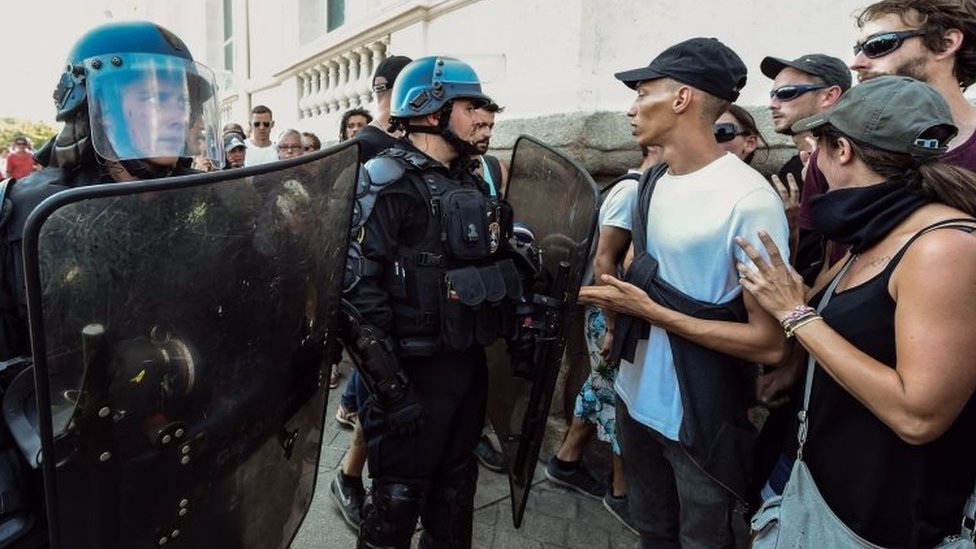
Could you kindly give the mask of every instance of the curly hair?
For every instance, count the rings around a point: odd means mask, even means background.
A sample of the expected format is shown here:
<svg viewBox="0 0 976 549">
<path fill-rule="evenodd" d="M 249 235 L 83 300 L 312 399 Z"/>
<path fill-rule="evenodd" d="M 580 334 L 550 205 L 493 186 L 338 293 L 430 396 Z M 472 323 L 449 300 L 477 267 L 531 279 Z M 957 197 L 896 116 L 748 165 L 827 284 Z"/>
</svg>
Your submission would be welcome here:
<svg viewBox="0 0 976 549">
<path fill-rule="evenodd" d="M 942 52 L 946 51 L 945 34 L 948 30 L 955 29 L 961 31 L 964 37 L 960 49 L 956 52 L 953 72 L 963 91 L 976 81 L 976 0 L 882 0 L 867 7 L 856 17 L 857 25 L 860 29 L 868 22 L 887 15 L 898 15 L 906 25 L 922 29 L 925 33 L 921 37 L 926 48 L 933 52 Z"/>
<path fill-rule="evenodd" d="M 367 125 L 373 121 L 373 116 L 366 109 L 360 108 L 353 108 L 346 111 L 342 116 L 339 129 L 339 142 L 345 141 L 349 138 L 346 132 L 346 127 L 349 121 L 352 116 L 360 116 L 365 118 Z"/>
</svg>

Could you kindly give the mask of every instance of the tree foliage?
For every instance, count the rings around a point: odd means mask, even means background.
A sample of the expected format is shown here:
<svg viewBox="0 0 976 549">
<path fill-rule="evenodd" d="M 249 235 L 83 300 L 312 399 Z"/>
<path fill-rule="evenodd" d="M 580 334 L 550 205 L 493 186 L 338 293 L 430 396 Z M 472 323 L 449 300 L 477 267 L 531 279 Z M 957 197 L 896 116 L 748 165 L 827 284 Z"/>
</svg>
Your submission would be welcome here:
<svg viewBox="0 0 976 549">
<path fill-rule="evenodd" d="M 22 119 L 8 117 L 6 118 L 0 118 L 0 147 L 6 146 L 10 146 L 15 138 L 22 136 L 27 137 L 30 141 L 35 149 L 40 147 L 56 134 L 59 129 L 46 123 Z"/>
</svg>

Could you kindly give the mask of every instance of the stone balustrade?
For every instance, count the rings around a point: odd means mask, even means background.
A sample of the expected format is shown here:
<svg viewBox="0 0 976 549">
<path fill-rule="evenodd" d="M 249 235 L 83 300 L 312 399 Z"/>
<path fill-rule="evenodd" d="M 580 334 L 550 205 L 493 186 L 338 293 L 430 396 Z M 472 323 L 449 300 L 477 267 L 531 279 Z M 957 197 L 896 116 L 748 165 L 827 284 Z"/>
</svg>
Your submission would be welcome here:
<svg viewBox="0 0 976 549">
<path fill-rule="evenodd" d="M 296 71 L 300 93 L 298 103 L 300 116 L 303 120 L 345 111 L 350 108 L 363 107 L 373 102 L 372 76 L 376 68 L 387 56 L 389 36 L 358 45 L 345 52 L 313 59 L 307 64 Z"/>
</svg>

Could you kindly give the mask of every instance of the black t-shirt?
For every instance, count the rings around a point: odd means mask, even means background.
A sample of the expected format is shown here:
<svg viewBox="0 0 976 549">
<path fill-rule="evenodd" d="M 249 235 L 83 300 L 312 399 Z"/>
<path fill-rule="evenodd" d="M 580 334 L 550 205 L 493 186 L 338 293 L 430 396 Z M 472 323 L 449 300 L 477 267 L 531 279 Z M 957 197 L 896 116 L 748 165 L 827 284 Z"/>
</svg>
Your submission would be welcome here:
<svg viewBox="0 0 976 549">
<path fill-rule="evenodd" d="M 355 138 L 360 142 L 359 159 L 359 163 L 364 163 L 376 156 L 381 152 L 392 147 L 396 144 L 397 139 L 375 126 L 367 125 L 358 132 Z"/>
</svg>

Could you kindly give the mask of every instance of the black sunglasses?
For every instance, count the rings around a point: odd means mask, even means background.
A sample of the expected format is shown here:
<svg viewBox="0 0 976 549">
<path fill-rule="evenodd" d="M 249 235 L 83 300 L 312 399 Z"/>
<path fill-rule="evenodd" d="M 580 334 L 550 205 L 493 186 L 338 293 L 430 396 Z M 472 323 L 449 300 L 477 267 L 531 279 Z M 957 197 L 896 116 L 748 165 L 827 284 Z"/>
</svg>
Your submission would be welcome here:
<svg viewBox="0 0 976 549">
<path fill-rule="evenodd" d="M 259 127 L 271 127 L 272 123 L 273 122 L 254 121 L 253 123 L 252 121 L 252 126 L 256 128 Z"/>
<path fill-rule="evenodd" d="M 905 39 L 924 35 L 925 31 L 918 29 L 911 30 L 887 32 L 876 34 L 870 37 L 866 41 L 856 43 L 853 47 L 853 52 L 855 56 L 862 52 L 868 58 L 874 59 L 884 56 L 898 49 L 903 43 Z"/>
<path fill-rule="evenodd" d="M 828 86 L 824 84 L 800 84 L 798 85 L 786 85 L 770 91 L 770 98 L 775 98 L 781 101 L 789 102 L 808 92 L 827 88 Z"/>
<path fill-rule="evenodd" d="M 746 135 L 745 130 L 732 123 L 716 123 L 714 126 L 714 135 L 717 143 L 723 143 L 731 141 L 738 135 Z"/>
</svg>

